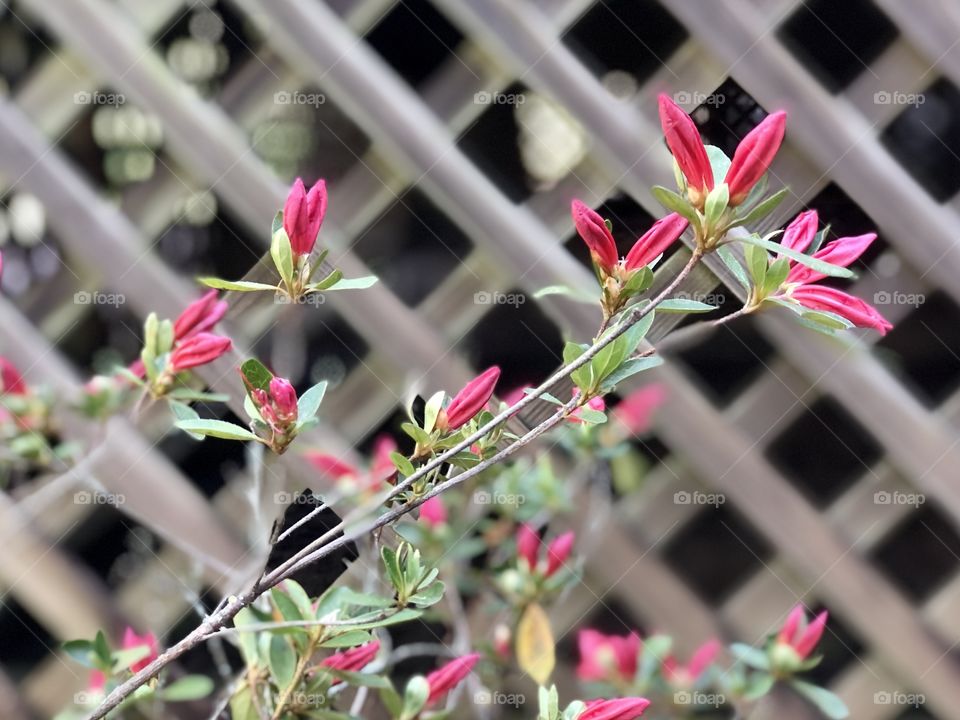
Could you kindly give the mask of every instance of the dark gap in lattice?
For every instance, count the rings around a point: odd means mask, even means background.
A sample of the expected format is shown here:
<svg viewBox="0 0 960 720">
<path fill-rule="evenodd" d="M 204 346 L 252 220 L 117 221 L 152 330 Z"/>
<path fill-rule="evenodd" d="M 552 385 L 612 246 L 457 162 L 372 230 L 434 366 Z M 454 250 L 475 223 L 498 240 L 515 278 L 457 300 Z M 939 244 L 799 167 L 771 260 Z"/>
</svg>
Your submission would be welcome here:
<svg viewBox="0 0 960 720">
<path fill-rule="evenodd" d="M 652 216 L 630 196 L 619 192 L 604 201 L 602 205 L 595 208 L 598 213 L 613 224 L 613 233 L 621 257 L 625 256 L 639 237 L 650 228 L 656 218 Z M 575 230 L 564 242 L 564 247 L 578 260 L 588 268 L 592 267 L 588 248 Z"/>
<path fill-rule="evenodd" d="M 955 574 L 960 564 L 960 536 L 953 527 L 951 521 L 932 505 L 927 504 L 913 511 L 887 535 L 872 553 L 873 558 L 889 577 L 916 603 L 921 603 L 929 598 Z"/>
<path fill-rule="evenodd" d="M 735 510 L 725 505 L 719 507 L 705 506 L 686 524 L 668 537 L 662 554 L 670 567 L 706 602 L 717 608 L 752 575 L 759 570 L 771 555 L 771 548 L 759 533 Z"/>
<path fill-rule="evenodd" d="M 100 504 L 60 542 L 61 547 L 76 556 L 108 586 L 113 589 L 121 587 L 139 568 L 144 560 L 152 559 L 157 550 L 153 535 L 116 507 Z M 78 489 L 70 499 L 76 504 L 87 505 L 98 502 L 98 498 L 112 497 L 86 489 Z M 118 495 L 114 497 L 119 504 L 123 498 Z"/>
<path fill-rule="evenodd" d="M 670 56 L 687 39 L 688 33 L 657 0 L 611 0 L 595 4 L 577 20 L 563 36 L 563 40 L 585 65 L 598 77 L 612 71 L 622 71 L 631 74 L 639 85 L 663 65 L 668 65 Z"/>
<path fill-rule="evenodd" d="M 43 24 L 29 22 L 33 13 L 25 12 L 20 3 L 5 3 L 0 9 L 0 77 L 6 85 L 6 94 L 11 97 L 15 96 L 36 67 L 41 63 L 44 57 L 54 52 L 59 52 L 58 43 L 46 30 Z"/>
<path fill-rule="evenodd" d="M 954 196 L 960 188 L 960 104 L 960 90 L 947 79 L 941 77 L 919 95 L 917 104 L 907 106 L 884 130 L 880 136 L 881 141 L 891 154 L 900 162 L 919 184 L 940 203 Z"/>
<path fill-rule="evenodd" d="M 432 75 L 450 57 L 455 55 L 464 36 L 427 0 L 405 0 L 394 5 L 364 37 L 369 44 L 412 86 L 417 86 Z"/>
<path fill-rule="evenodd" d="M 925 708 L 927 707 L 919 702 L 916 706 L 909 706 L 892 718 L 892 720 L 937 720 L 937 716 L 934 716 L 930 711 Z M 913 695 L 919 700 L 923 695 L 912 690 L 909 694 Z"/>
<path fill-rule="evenodd" d="M 109 373 L 116 365 L 127 365 L 139 356 L 142 345 L 142 323 L 125 304 L 97 304 L 84 305 L 75 325 L 57 339 L 55 347 L 86 374 Z M 110 298 L 109 294 L 81 295 L 82 291 L 78 291 L 76 299 Z M 120 296 L 112 295 L 118 301 Z"/>
<path fill-rule="evenodd" d="M 830 614 L 827 627 L 816 650 L 816 655 L 822 655 L 823 659 L 818 666 L 807 673 L 808 681 L 826 687 L 853 663 L 859 663 L 865 647 L 857 635 L 843 623 L 837 614 Z M 829 607 L 807 601 L 808 615 L 818 613 Z"/>
<path fill-rule="evenodd" d="M 558 329 L 533 300 L 528 298 L 518 289 L 509 289 L 505 295 L 526 299 L 520 304 L 494 304 L 467 335 L 458 342 L 456 351 L 462 353 L 476 369 L 483 369 L 494 364 L 500 365 L 502 372 L 497 391 L 502 395 L 517 387 L 537 384 L 551 374 L 562 363 L 561 350 L 564 341 Z"/>
<path fill-rule="evenodd" d="M 427 619 L 421 618 L 408 622 L 389 626 L 386 630 L 390 636 L 392 645 L 395 649 L 403 645 L 419 643 L 442 643 L 449 646 L 450 638 L 447 627 L 442 623 L 430 620 L 428 615 Z M 400 661 L 394 665 L 390 675 L 398 686 L 405 686 L 407 680 L 415 674 L 426 674 L 448 660 L 447 658 L 418 654 Z"/>
<path fill-rule="evenodd" d="M 780 470 L 818 507 L 825 507 L 838 497 L 879 460 L 883 453 L 883 448 L 869 432 L 847 412 L 842 405 L 830 396 L 824 396 L 814 401 L 811 397 L 800 398 L 805 407 L 797 419 L 775 437 L 765 451 L 765 455 Z"/>
<path fill-rule="evenodd" d="M 703 102 L 690 113 L 696 123 L 705 141 L 720 148 L 728 157 L 732 156 L 738 144 L 743 137 L 766 117 L 767 111 L 747 92 L 731 78 L 727 78 Z M 770 177 L 771 185 L 777 186 L 776 178 Z M 682 93 L 676 93 L 677 100 L 683 100 Z"/>
<path fill-rule="evenodd" d="M 892 331 L 876 343 L 875 351 L 896 376 L 930 407 L 935 406 L 947 399 L 960 385 L 960 308 L 947 294 L 937 291 L 923 299 L 922 304 L 896 323 Z"/>
<path fill-rule="evenodd" d="M 178 271 L 188 275 L 212 275 L 228 278 L 242 278 L 252 266 L 259 261 L 269 233 L 269 225 L 265 223 L 261 240 L 254 239 L 228 208 L 222 204 L 218 198 L 208 198 L 202 213 L 210 215 L 210 221 L 199 224 L 190 221 L 186 215 L 177 216 L 175 223 L 162 232 L 157 242 L 159 256 Z"/>
<path fill-rule="evenodd" d="M 847 0 L 843 3 L 832 0 L 808 0 L 779 27 L 778 36 L 804 66 L 829 90 L 834 93 L 841 91 L 857 78 L 898 36 L 898 29 L 871 0 Z"/>
<path fill-rule="evenodd" d="M 213 63 L 214 73 L 208 82 L 199 85 L 202 94 L 215 91 L 232 77 L 242 67 L 247 59 L 257 57 L 257 51 L 261 52 L 262 37 L 255 23 L 238 11 L 228 3 L 196 3 L 187 13 L 175 13 L 173 20 L 154 35 L 152 40 L 154 51 L 170 65 L 170 54 L 178 52 L 175 48 L 189 42 L 196 44 L 196 52 L 206 53 L 209 57 L 203 57 L 204 63 Z M 187 81 L 193 80 L 192 76 L 184 77 L 174 68 L 176 75 Z M 201 46 L 210 50 L 200 50 Z"/>
<path fill-rule="evenodd" d="M 466 234 L 422 191 L 414 187 L 402 192 L 397 200 L 360 234 L 354 245 L 355 252 L 385 284 L 407 304 L 412 306 L 421 302 L 452 273 L 456 271 L 469 254 L 473 246 Z"/>
<path fill-rule="evenodd" d="M 528 199 L 533 193 L 534 185 L 528 176 L 520 153 L 519 138 L 519 125 L 515 117 L 516 105 L 511 102 L 489 102 L 486 108 L 475 121 L 457 140 L 458 146 L 483 173 L 514 203 L 520 203 Z M 527 88 L 519 83 L 514 83 L 496 97 L 508 100 L 526 92 Z"/>
<path fill-rule="evenodd" d="M 706 332 L 701 341 L 676 354 L 676 358 L 696 377 L 714 404 L 721 406 L 728 404 L 766 370 L 774 354 L 774 347 L 764 339 L 751 318 L 742 318 L 722 327 Z M 729 308 L 736 304 L 733 294 L 722 286 L 715 291 L 717 300 L 723 294 L 723 305 Z"/>
<path fill-rule="evenodd" d="M 0 645 L 0 664 L 13 683 L 24 682 L 33 669 L 40 664 L 60 643 L 8 592 L 0 605 L 0 637 L 4 638 Z M 86 672 L 81 668 L 78 673 Z"/>
</svg>

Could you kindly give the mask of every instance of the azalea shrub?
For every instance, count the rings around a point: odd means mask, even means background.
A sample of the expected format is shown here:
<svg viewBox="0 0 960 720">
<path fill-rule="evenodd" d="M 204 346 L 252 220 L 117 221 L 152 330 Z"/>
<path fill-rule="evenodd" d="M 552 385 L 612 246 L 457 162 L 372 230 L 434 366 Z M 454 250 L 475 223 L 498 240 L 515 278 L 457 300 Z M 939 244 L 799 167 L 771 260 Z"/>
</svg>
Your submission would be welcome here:
<svg viewBox="0 0 960 720">
<path fill-rule="evenodd" d="M 376 438 L 370 458 L 358 463 L 312 444 L 309 431 L 323 419 L 324 382 L 301 389 L 254 357 L 239 362 L 231 394 L 210 392 L 198 371 L 233 350 L 231 339 L 216 328 L 231 310 L 218 291 L 268 293 L 281 300 L 275 312 L 304 312 L 303 298 L 334 291 L 363 292 L 377 278 L 345 278 L 316 247 L 327 205 L 326 185 L 295 182 L 272 227 L 270 253 L 276 273 L 273 283 L 201 277 L 208 290 L 174 318 L 146 317 L 140 355 L 115 372 L 90 379 L 81 396 L 67 405 L 0 357 L 2 478 L 71 467 L 92 450 L 59 435 L 58 413 L 73 411 L 98 422 L 120 413 L 137 420 L 146 406 L 166 406 L 171 430 L 205 443 L 244 442 L 254 463 L 266 464 L 283 454 L 300 454 L 316 478 L 312 488 L 290 498 L 270 537 L 271 549 L 257 577 L 209 611 L 185 637 L 169 644 L 144 628 L 129 628 L 118 642 L 100 634 L 66 643 L 63 651 L 90 672 L 88 685 L 62 717 L 160 717 L 168 704 L 204 701 L 211 715 L 235 720 L 388 717 L 398 720 L 462 717 L 467 705 L 486 705 L 485 716 L 559 720 L 630 720 L 637 717 L 682 718 L 709 711 L 712 717 L 747 718 L 777 685 L 793 689 L 829 718 L 846 717 L 844 703 L 805 674 L 821 660 L 816 647 L 829 628 L 827 611 L 814 616 L 802 604 L 788 611 L 762 642 L 727 642 L 707 637 L 694 652 L 680 652 L 666 628 L 645 638 L 634 629 L 611 635 L 589 627 L 575 627 L 577 687 L 555 685 L 558 636 L 549 614 L 580 581 L 585 564 L 605 561 L 573 527 L 593 467 L 618 464 L 646 432 L 667 391 L 643 376 L 663 360 L 647 337 L 656 316 L 711 312 L 715 306 L 685 297 L 682 284 L 696 266 L 714 256 L 744 290 L 741 309 L 703 324 L 718 326 L 744 315 L 770 311 L 827 335 L 857 327 L 885 333 L 891 326 L 870 304 L 831 285 L 831 278 L 851 278 L 850 266 L 875 240 L 874 233 L 832 239 L 812 209 L 801 213 L 782 230 L 761 236 L 750 229 L 783 201 L 787 190 L 767 193 L 767 171 L 784 137 L 787 118 L 781 111 L 769 115 L 741 141 L 732 158 L 704 143 L 689 116 L 664 95 L 659 107 L 663 131 L 675 163 L 675 187 L 652 190 L 667 212 L 620 257 L 609 222 L 580 200 L 571 201 L 572 223 L 589 250 L 596 279 L 597 332 L 593 337 L 565 342 L 562 367 L 535 387 L 500 388 L 500 368 L 489 367 L 460 389 L 438 390 L 411 403 L 401 434 Z M 177 665 L 183 654 L 215 639 L 236 648 L 229 677 L 185 674 Z M 690 250 L 685 264 L 653 287 L 658 263 L 686 231 Z M 636 462 L 616 479 L 609 504 L 638 487 L 642 470 Z M 208 409 L 232 400 L 241 402 L 247 416 L 237 423 L 211 418 Z M 397 629 L 422 620 L 438 630 L 421 642 L 402 643 Z M 537 447 L 561 447 L 563 468 Z M 404 661 L 413 658 L 427 671 L 411 671 Z M 534 403 L 541 420 L 524 422 Z M 583 294 L 553 286 L 542 293 Z M 488 630 L 476 634 L 474 617 Z"/>
</svg>

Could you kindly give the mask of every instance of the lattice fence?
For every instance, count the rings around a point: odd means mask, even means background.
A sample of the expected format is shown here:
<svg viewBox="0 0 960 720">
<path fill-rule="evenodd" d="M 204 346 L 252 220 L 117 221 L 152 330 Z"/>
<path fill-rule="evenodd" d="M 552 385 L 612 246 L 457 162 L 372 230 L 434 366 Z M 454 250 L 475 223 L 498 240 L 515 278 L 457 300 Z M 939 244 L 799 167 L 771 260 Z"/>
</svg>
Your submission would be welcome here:
<svg viewBox="0 0 960 720">
<path fill-rule="evenodd" d="M 566 210 L 573 195 L 600 206 L 623 237 L 641 232 L 659 211 L 647 188 L 671 177 L 654 112 L 656 93 L 667 90 L 691 111 L 710 141 L 728 149 L 772 107 L 790 111 L 787 141 L 772 174 L 794 194 L 769 225 L 776 227 L 809 202 L 842 235 L 878 229 L 881 237 L 861 267 L 856 293 L 874 298 L 897 328 L 879 342 L 826 341 L 773 316 L 743 321 L 678 347 L 659 374 L 670 396 L 644 449 L 655 463 L 641 491 L 618 503 L 617 522 L 595 529 L 593 561 L 581 589 L 554 616 L 560 631 L 586 619 L 673 631 L 683 651 L 710 633 L 760 640 L 798 598 L 830 607 L 833 619 L 819 676 L 848 702 L 853 718 L 956 717 L 960 701 L 960 502 L 958 438 L 960 355 L 960 205 L 960 6 L 947 0 L 810 0 L 676 0 L 667 7 L 651 0 L 292 0 L 185 3 L 176 0 L 19 0 L 0 15 L 0 63 L 11 87 L 0 105 L 0 147 L 8 282 L 0 306 L 1 351 L 65 397 L 76 395 L 102 341 L 133 353 L 147 311 L 173 317 L 196 291 L 188 278 L 201 271 L 262 278 L 267 228 L 293 173 L 327 177 L 333 196 L 322 238 L 348 276 L 377 273 L 384 281 L 368 292 L 334 297 L 295 323 L 237 297 L 227 322 L 240 350 L 205 376 L 215 390 L 233 388 L 239 352 L 253 347 L 290 373 L 336 380 L 324 416 L 344 419 L 315 431 L 311 444 L 348 455 L 396 415 L 407 387 L 455 388 L 477 368 L 501 361 L 515 385 L 544 376 L 558 364 L 561 335 L 590 336 L 594 311 L 559 299 L 497 306 L 497 292 L 525 297 L 548 285 L 591 286 Z M 63 430 L 100 448 L 81 468 L 63 479 L 39 478 L 1 495 L 0 703 L 10 718 L 52 714 L 86 683 L 55 651 L 57 642 L 130 621 L 176 634 L 204 598 L 234 589 L 263 530 L 246 510 L 244 461 L 161 434 L 162 424 L 148 416 L 139 428 L 115 420 L 102 438 L 82 423 Z M 712 293 L 732 309 L 739 287 L 713 266 L 691 279 L 687 293 Z M 126 498 L 121 511 L 73 501 L 90 480 Z M 813 711 L 789 695 L 775 697 L 769 717 L 809 718 Z M 312 481 L 311 469 L 294 456 L 282 463 L 291 487 Z M 920 710 L 882 702 L 894 691 L 923 693 Z M 697 490 L 724 494 L 719 509 L 682 502 Z M 127 302 L 116 308 L 83 302 L 98 293 L 120 293 Z M 894 502 L 897 492 L 923 494 L 920 507 Z"/>
</svg>

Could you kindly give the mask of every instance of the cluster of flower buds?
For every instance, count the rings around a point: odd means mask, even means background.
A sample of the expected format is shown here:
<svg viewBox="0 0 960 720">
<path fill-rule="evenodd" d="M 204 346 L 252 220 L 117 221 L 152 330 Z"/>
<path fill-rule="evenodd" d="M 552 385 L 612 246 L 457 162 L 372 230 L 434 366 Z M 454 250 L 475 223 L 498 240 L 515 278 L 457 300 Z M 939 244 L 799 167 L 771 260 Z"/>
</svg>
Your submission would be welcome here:
<svg viewBox="0 0 960 720">
<path fill-rule="evenodd" d="M 553 576 L 566 562 L 570 557 L 576 539 L 574 531 L 569 531 L 558 536 L 551 541 L 547 547 L 546 557 L 545 561 L 541 561 L 540 556 L 542 542 L 538 533 L 528 523 L 524 523 L 519 526 L 516 539 L 518 559 L 528 572 L 538 575 L 545 579 Z"/>
<path fill-rule="evenodd" d="M 789 675 L 801 670 L 805 670 L 817 664 L 818 658 L 808 659 L 821 638 L 825 629 L 828 617 L 827 610 L 820 613 L 808 623 L 803 606 L 799 604 L 792 609 L 778 634 L 768 648 L 771 669 L 779 675 Z"/>
<path fill-rule="evenodd" d="M 854 326 L 873 329 L 883 335 L 893 326 L 875 308 L 861 299 L 837 289 L 818 283 L 827 275 L 782 255 L 765 267 L 761 267 L 763 277 L 754 276 L 749 308 L 756 309 L 765 301 L 788 303 L 795 307 L 838 316 Z M 818 249 L 810 257 L 846 269 L 867 250 L 876 238 L 875 232 L 862 235 L 838 238 Z M 800 253 L 807 252 L 824 233 L 818 233 L 819 221 L 816 210 L 801 212 L 787 227 L 780 242 L 782 247 Z"/>
<path fill-rule="evenodd" d="M 598 279 L 603 289 L 602 304 L 605 319 L 609 319 L 625 306 L 628 300 L 649 288 L 653 277 L 648 266 L 676 241 L 687 227 L 688 221 L 675 212 L 655 222 L 652 227 L 636 241 L 625 258 L 621 259 L 611 229 L 611 225 L 596 212 L 579 200 L 574 199 L 571 204 L 571 212 L 576 230 L 589 249 Z"/>
<path fill-rule="evenodd" d="M 216 291 L 209 291 L 204 296 L 190 304 L 174 322 L 167 320 L 160 321 L 152 312 L 144 323 L 144 346 L 140 360 L 131 365 L 130 372 L 137 377 L 146 377 L 148 390 L 153 397 L 162 397 L 172 389 L 179 374 L 214 361 L 228 352 L 232 345 L 231 339 L 210 332 L 226 313 L 227 302 L 218 300 Z"/>
<path fill-rule="evenodd" d="M 666 142 L 676 163 L 680 196 L 655 187 L 655 195 L 670 209 L 679 212 L 693 223 L 698 246 L 704 251 L 712 250 L 736 221 L 744 217 L 735 210 L 743 205 L 753 205 L 752 199 L 763 193 L 761 179 L 765 175 L 783 140 L 786 123 L 786 112 L 780 111 L 770 114 L 742 139 L 729 163 L 719 150 L 713 162 L 692 118 L 668 96 L 662 93 L 659 98 L 659 114 Z M 725 169 L 722 179 L 718 176 Z M 765 207 L 766 212 L 774 209 Z"/>
<path fill-rule="evenodd" d="M 623 636 L 607 635 L 592 629 L 583 629 L 578 634 L 578 645 L 580 660 L 576 671 L 579 678 L 585 681 L 602 681 L 618 687 L 629 686 L 636 677 L 642 645 L 640 637 L 635 631 Z"/>
<path fill-rule="evenodd" d="M 56 434 L 52 413 L 54 398 L 51 393 L 43 388 L 30 387 L 14 364 L 7 358 L 0 356 L 0 440 L 9 452 L 11 459 L 16 458 L 15 465 L 21 462 L 28 466 L 43 467 L 59 459 L 65 461 L 73 456 L 78 449 L 69 442 L 54 446 Z M 0 470 L 4 469 L 6 462 L 1 462 Z"/>
<path fill-rule="evenodd" d="M 295 437 L 298 429 L 298 396 L 292 384 L 285 378 L 273 376 L 262 386 L 244 370 L 250 367 L 245 363 L 239 371 L 247 389 L 248 395 L 264 427 L 258 427 L 258 435 L 276 454 L 281 454 Z"/>
</svg>

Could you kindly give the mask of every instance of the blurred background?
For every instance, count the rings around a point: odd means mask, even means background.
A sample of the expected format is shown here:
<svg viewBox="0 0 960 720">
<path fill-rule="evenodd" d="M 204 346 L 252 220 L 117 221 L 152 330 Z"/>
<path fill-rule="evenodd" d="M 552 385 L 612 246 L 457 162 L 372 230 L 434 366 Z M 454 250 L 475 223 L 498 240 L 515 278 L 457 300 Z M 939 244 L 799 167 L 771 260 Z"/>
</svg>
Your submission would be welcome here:
<svg viewBox="0 0 960 720">
<path fill-rule="evenodd" d="M 673 183 L 656 116 L 656 95 L 665 91 L 692 114 L 707 140 L 727 151 L 772 109 L 789 111 L 787 139 L 771 171 L 771 188 L 789 184 L 792 194 L 761 229 L 775 229 L 809 206 L 839 235 L 879 232 L 851 287 L 895 323 L 888 336 L 835 340 L 815 336 L 776 314 L 736 322 L 675 349 L 657 376 L 669 393 L 651 435 L 635 442 L 635 489 L 618 502 L 616 521 L 591 531 L 602 562 L 586 560 L 584 586 L 552 617 L 559 634 L 574 623 L 670 631 L 684 652 L 711 635 L 757 643 L 797 600 L 832 612 L 821 665 L 812 674 L 846 699 L 853 718 L 952 718 L 960 704 L 960 434 L 960 200 L 960 6 L 950 0 L 599 0 L 210 0 L 8 0 L 0 4 L 0 245 L 4 260 L 0 314 L 0 352 L 65 400 L 76 398 L 89 375 L 135 357 L 145 314 L 174 317 L 197 292 L 194 276 L 258 277 L 272 219 L 293 177 L 326 178 L 332 199 L 320 241 L 349 277 L 374 272 L 382 281 L 374 290 L 337 296 L 297 314 L 236 297 L 226 325 L 240 348 L 257 354 L 301 386 L 324 379 L 332 383 L 314 445 L 347 457 L 396 425 L 410 390 L 454 389 L 476 371 L 498 362 L 504 390 L 540 380 L 558 366 L 564 337 L 589 338 L 598 322 L 594 308 L 531 295 L 549 284 L 592 287 L 586 254 L 569 220 L 569 200 L 577 196 L 611 219 L 622 252 L 662 213 L 648 187 Z M 0 502 L 0 703 L 11 718 L 50 717 L 86 685 L 86 673 L 63 659 L 59 642 L 131 624 L 176 641 L 234 580 L 231 572 L 270 524 L 247 510 L 245 458 L 238 443 L 193 442 L 150 415 L 137 429 L 121 420 L 103 430 L 69 419 L 60 431 L 98 448 L 76 473 L 7 476 Z M 739 307 L 738 288 L 705 271 L 686 292 L 730 311 Z M 813 718 L 813 710 L 790 696 L 777 696 L 769 717 Z M 236 390 L 230 362 L 207 378 L 217 390 Z M 88 489 L 107 488 L 124 503 L 97 504 Z"/>
</svg>

